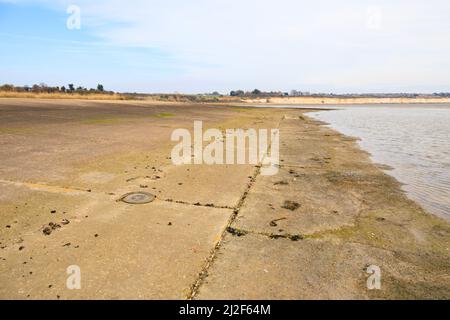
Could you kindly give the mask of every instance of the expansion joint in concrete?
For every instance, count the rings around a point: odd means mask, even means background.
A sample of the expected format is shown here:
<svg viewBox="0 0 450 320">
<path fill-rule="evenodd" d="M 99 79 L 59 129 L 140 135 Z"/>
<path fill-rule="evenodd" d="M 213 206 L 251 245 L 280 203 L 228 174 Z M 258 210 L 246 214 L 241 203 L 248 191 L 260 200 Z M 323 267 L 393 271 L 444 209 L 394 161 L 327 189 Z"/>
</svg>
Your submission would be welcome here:
<svg viewBox="0 0 450 320">
<path fill-rule="evenodd" d="M 201 286 L 208 275 L 208 271 L 210 267 L 214 261 L 221 246 L 224 238 L 226 234 L 236 219 L 241 209 L 245 202 L 247 197 L 257 178 L 261 172 L 261 165 L 257 165 L 253 174 L 251 177 L 250 181 L 247 185 L 245 190 L 241 196 L 235 208 L 234 206 L 232 215 L 229 218 L 226 228 L 223 230 L 219 239 L 212 250 L 204 265 L 199 273 L 197 278 L 191 287 L 189 294 L 187 296 L 187 300 L 194 300 L 199 291 Z M 271 151 L 271 143 L 269 146 L 267 156 Z M 280 128 L 281 121 L 283 121 L 283 117 L 278 124 L 278 128 Z"/>
<path fill-rule="evenodd" d="M 284 233 L 280 234 L 274 233 L 262 232 L 251 230 L 247 230 L 239 228 L 235 228 L 231 226 L 227 228 L 227 232 L 235 236 L 241 237 L 250 234 L 266 237 L 272 239 L 288 239 L 292 241 L 297 241 L 302 240 L 307 236 L 300 234 L 294 234 Z"/>
<path fill-rule="evenodd" d="M 199 202 L 193 203 L 180 200 L 168 199 L 160 199 L 160 200 L 165 202 L 181 204 L 186 205 L 202 207 L 206 207 L 220 209 L 226 209 L 233 210 L 237 209 L 235 207 L 225 206 L 219 206 L 211 203 L 203 204 Z"/>
</svg>

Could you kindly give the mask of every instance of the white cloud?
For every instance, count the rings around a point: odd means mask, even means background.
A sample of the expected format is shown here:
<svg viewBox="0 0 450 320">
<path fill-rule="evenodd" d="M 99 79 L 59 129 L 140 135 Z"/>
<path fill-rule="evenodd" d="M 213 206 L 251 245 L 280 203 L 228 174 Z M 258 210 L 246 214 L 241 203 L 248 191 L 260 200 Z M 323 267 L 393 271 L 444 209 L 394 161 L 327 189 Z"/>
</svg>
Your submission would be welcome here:
<svg viewBox="0 0 450 320">
<path fill-rule="evenodd" d="M 81 6 L 84 27 L 100 38 L 115 45 L 158 48 L 176 57 L 183 65 L 185 72 L 173 80 L 180 90 L 195 91 L 241 87 L 248 89 L 255 87 L 267 89 L 315 88 L 325 90 L 329 88 L 344 91 L 375 91 L 379 88 L 395 91 L 399 88 L 410 88 L 450 86 L 450 43 L 450 4 L 448 0 L 431 0 L 365 1 L 349 0 L 345 1 L 253 0 L 173 0 L 169 1 L 147 0 L 122 1 L 116 0 L 47 1 L 39 0 L 40 4 L 62 10 L 71 3 Z M 379 27 L 370 29 L 368 9 L 376 7 L 382 15 Z"/>
</svg>

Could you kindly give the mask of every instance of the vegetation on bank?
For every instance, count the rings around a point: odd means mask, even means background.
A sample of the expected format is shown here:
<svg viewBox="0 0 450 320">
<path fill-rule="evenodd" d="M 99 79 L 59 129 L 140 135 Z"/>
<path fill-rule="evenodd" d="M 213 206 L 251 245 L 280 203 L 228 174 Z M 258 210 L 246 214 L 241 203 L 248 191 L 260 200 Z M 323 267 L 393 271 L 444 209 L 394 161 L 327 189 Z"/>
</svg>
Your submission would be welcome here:
<svg viewBox="0 0 450 320">
<path fill-rule="evenodd" d="M 181 94 L 177 93 L 169 94 L 118 93 L 113 91 L 107 91 L 102 84 L 98 84 L 96 88 L 87 88 L 70 84 L 66 86 L 49 86 L 44 83 L 40 83 L 32 86 L 15 86 L 11 84 L 5 84 L 0 86 L 0 98 L 26 98 L 71 99 L 130 100 L 150 100 L 163 102 L 188 103 L 235 103 L 262 99 L 269 103 L 272 98 L 278 100 L 281 98 L 301 98 L 312 99 L 316 98 L 345 99 L 395 99 L 399 98 L 416 99 L 423 99 L 450 98 L 450 92 L 443 92 L 428 94 L 411 93 L 349 94 L 319 93 L 312 93 L 305 91 L 291 90 L 290 92 L 274 91 L 264 91 L 257 89 L 251 91 L 237 90 L 233 90 L 227 95 L 221 94 L 217 92 L 198 94 Z"/>
<path fill-rule="evenodd" d="M 96 88 L 90 88 L 90 89 L 80 86 L 77 87 L 73 84 L 68 84 L 66 88 L 66 86 L 49 86 L 44 83 L 36 84 L 32 86 L 15 86 L 11 84 L 5 84 L 0 87 L 0 92 L 14 92 L 37 93 L 64 93 L 71 94 L 75 93 L 80 94 L 93 94 L 97 93 L 106 94 L 114 94 L 114 91 L 105 91 L 103 84 L 98 84 Z"/>
<path fill-rule="evenodd" d="M 107 91 L 102 84 L 98 84 L 96 88 L 87 88 L 70 84 L 66 86 L 49 86 L 44 83 L 28 86 L 15 86 L 11 84 L 5 84 L 0 86 L 0 98 L 31 98 L 54 99 L 81 99 L 104 100 L 151 100 L 165 102 L 209 103 L 218 102 L 228 102 L 232 100 L 235 102 L 240 101 L 240 99 L 231 99 L 216 92 L 211 94 L 180 94 L 176 93 L 170 94 L 151 94 L 129 93 L 119 93 L 112 91 Z"/>
<path fill-rule="evenodd" d="M 450 92 L 441 92 L 429 94 L 413 93 L 361 93 L 336 94 L 334 93 L 312 93 L 308 91 L 291 90 L 290 92 L 274 91 L 262 91 L 258 89 L 255 89 L 251 91 L 237 90 L 233 90 L 229 93 L 231 97 L 251 98 L 258 98 L 301 97 L 309 97 L 314 98 L 318 97 L 325 98 L 450 98 Z"/>
<path fill-rule="evenodd" d="M 120 94 L 113 91 L 105 91 L 103 84 L 98 84 L 96 88 L 87 88 L 80 86 L 76 87 L 73 83 L 66 86 L 49 86 L 44 83 L 39 84 L 35 84 L 32 86 L 16 86 L 9 84 L 0 85 L 0 97 L 9 98 L 32 98 L 65 99 L 97 99 L 104 100 L 109 99 L 120 100 L 131 99 L 131 97 L 125 94 Z"/>
</svg>

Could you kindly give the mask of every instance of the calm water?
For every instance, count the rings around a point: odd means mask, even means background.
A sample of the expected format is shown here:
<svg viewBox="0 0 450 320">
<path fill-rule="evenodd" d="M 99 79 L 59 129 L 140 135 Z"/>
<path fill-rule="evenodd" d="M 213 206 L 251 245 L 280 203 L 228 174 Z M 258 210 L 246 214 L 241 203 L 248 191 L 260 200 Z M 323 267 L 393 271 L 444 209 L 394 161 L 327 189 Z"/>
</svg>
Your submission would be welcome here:
<svg viewBox="0 0 450 320">
<path fill-rule="evenodd" d="M 355 106 L 335 107 L 339 110 L 308 113 L 315 118 L 327 122 L 333 128 L 347 135 L 359 137 L 361 147 L 372 154 L 374 162 L 388 165 L 395 169 L 386 172 L 404 184 L 403 188 L 411 198 L 415 200 L 430 212 L 450 220 L 450 105 L 404 105 L 400 106 L 384 105 L 382 106 Z"/>
</svg>

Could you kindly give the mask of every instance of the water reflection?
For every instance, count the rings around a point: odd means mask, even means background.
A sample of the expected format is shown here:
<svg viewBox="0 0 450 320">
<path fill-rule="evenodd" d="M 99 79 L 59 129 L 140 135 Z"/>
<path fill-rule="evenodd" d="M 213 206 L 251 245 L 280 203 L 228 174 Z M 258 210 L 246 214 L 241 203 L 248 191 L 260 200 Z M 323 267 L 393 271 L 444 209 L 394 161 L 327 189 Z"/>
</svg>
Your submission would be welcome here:
<svg viewBox="0 0 450 320">
<path fill-rule="evenodd" d="M 401 106 L 352 106 L 338 107 L 338 110 L 308 113 L 315 118 L 330 123 L 331 126 L 344 134 L 361 138 L 360 144 L 362 148 L 370 152 L 374 161 L 391 166 L 393 170 L 386 172 L 405 184 L 403 188 L 411 198 L 420 203 L 426 210 L 450 220 L 450 105 L 403 105 Z"/>
</svg>

